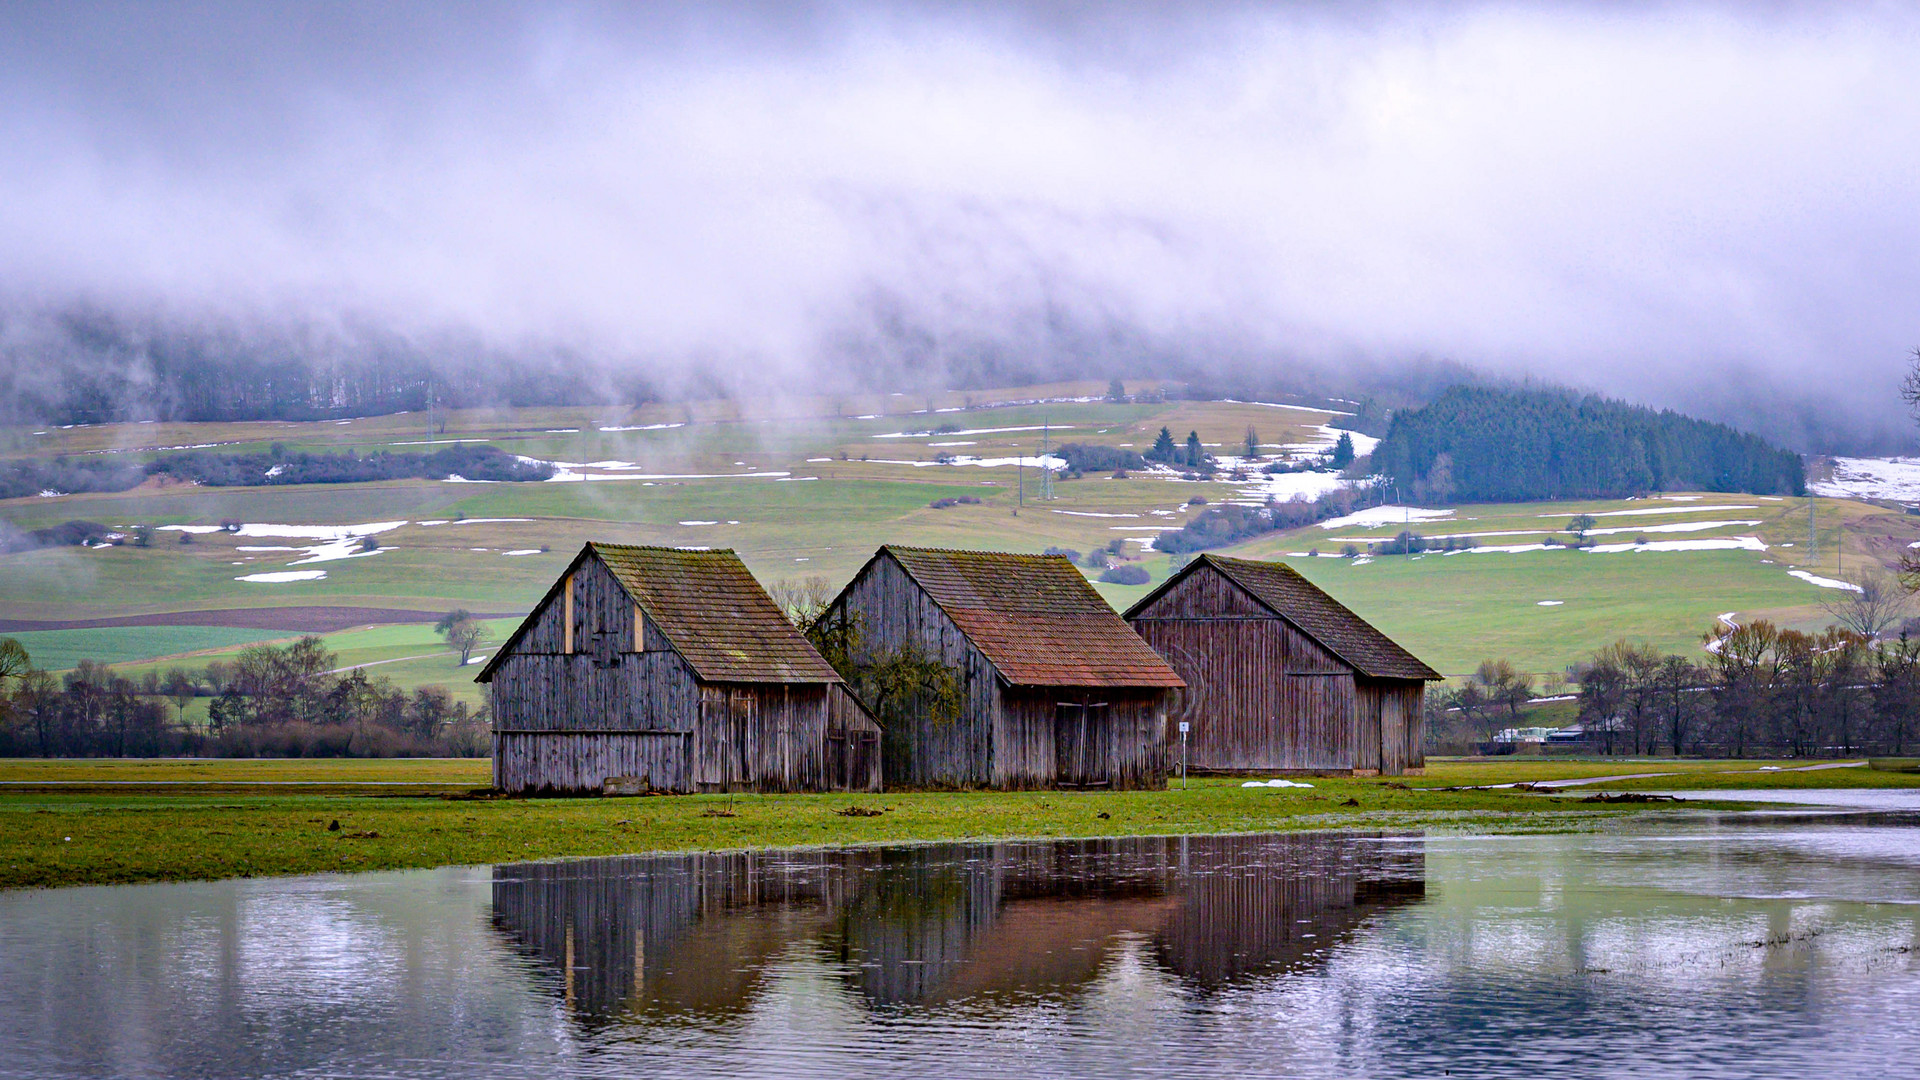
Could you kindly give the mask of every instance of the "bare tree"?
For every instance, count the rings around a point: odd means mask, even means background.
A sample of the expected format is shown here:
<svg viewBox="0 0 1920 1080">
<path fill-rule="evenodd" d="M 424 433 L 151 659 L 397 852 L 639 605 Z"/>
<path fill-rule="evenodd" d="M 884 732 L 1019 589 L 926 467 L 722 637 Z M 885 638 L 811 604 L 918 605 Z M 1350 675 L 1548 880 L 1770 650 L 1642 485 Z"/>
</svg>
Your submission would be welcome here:
<svg viewBox="0 0 1920 1080">
<path fill-rule="evenodd" d="M 434 624 L 434 628 L 452 648 L 456 649 L 460 655 L 459 667 L 467 665 L 474 650 L 486 636 L 484 628 L 467 609 L 461 608 L 449 612 Z"/>
<path fill-rule="evenodd" d="M 827 577 L 814 575 L 801 579 L 782 579 L 769 586 L 767 592 L 776 604 L 797 627 L 805 629 L 822 615 L 834 597 L 834 591 Z"/>
<path fill-rule="evenodd" d="M 1584 542 L 1587 533 L 1596 526 L 1596 519 L 1587 513 L 1580 513 L 1572 518 L 1567 527 L 1567 531 L 1573 534 L 1577 540 Z"/>
<path fill-rule="evenodd" d="M 1821 604 L 1822 609 L 1841 627 L 1868 639 L 1877 639 L 1902 620 L 1907 610 L 1911 595 L 1900 582 L 1880 567 L 1872 566 L 1848 575 L 1849 589 L 1837 590 Z"/>
</svg>

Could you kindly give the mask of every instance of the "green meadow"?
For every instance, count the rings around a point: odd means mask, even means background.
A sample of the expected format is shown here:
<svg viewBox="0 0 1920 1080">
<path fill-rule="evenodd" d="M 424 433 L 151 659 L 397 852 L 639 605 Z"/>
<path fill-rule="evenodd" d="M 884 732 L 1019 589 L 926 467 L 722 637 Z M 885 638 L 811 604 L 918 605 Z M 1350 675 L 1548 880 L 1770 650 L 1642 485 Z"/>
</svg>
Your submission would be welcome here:
<svg viewBox="0 0 1920 1080">
<path fill-rule="evenodd" d="M 319 540 L 160 533 L 151 547 L 63 548 L 0 556 L 0 620 L 76 620 L 236 608 L 306 606 L 524 612 L 581 544 L 591 540 L 736 548 L 763 582 L 819 576 L 836 588 L 883 542 L 1034 552 L 1056 546 L 1084 552 L 1115 541 L 1159 583 L 1172 563 L 1144 543 L 1218 502 L 1260 498 L 1251 483 L 1097 474 L 1054 482 L 1054 500 L 1040 501 L 1036 470 L 939 461 L 952 453 L 991 461 L 1038 454 L 1042 438 L 1146 449 L 1160 427 L 1195 432 L 1218 454 L 1234 454 L 1251 426 L 1263 446 L 1326 444 L 1329 413 L 1231 402 L 1105 403 L 1104 384 L 1084 383 L 902 398 L 437 413 L 435 439 L 485 442 L 587 475 L 577 482 L 478 484 L 420 481 L 223 489 L 151 483 L 128 492 L 0 501 L 0 520 L 28 529 L 80 518 L 118 527 L 246 522 L 324 527 L 398 521 L 371 555 L 311 563 L 302 548 Z M 1263 536 L 1219 550 L 1248 558 L 1283 558 L 1444 672 L 1460 675 L 1490 655 L 1547 674 L 1622 636 L 1685 652 L 1725 612 L 1810 627 L 1825 623 L 1819 603 L 1833 594 L 1787 575 L 1798 568 L 1833 577 L 1842 566 L 1883 559 L 1920 536 L 1912 519 L 1864 503 L 1815 499 L 1818 565 L 1807 562 L 1807 500 L 1679 493 L 1671 498 L 1449 508 L 1444 520 L 1304 529 Z M 4 432 L 0 456 L 104 453 L 150 456 L 165 447 L 211 444 L 220 452 L 282 444 L 315 452 L 417 451 L 427 440 L 424 416 L 399 415 L 338 423 L 150 424 Z M 136 626 L 13 630 L 43 666 L 59 670 L 86 656 L 137 670 L 204 661 L 292 633 L 213 627 Z M 1599 552 L 1562 549 L 1337 559 L 1406 528 L 1433 538 L 1472 533 L 1482 549 L 1566 538 L 1570 519 L 1593 514 L 1598 544 L 1759 537 L 1768 550 Z M 423 623 L 325 634 L 344 665 L 368 664 L 406 686 L 440 682 L 471 698 L 473 689 Z M 1101 593 L 1122 609 L 1151 588 L 1098 584 Z M 250 575 L 324 571 L 317 581 L 244 581 Z M 496 644 L 512 623 L 492 626 Z"/>
</svg>

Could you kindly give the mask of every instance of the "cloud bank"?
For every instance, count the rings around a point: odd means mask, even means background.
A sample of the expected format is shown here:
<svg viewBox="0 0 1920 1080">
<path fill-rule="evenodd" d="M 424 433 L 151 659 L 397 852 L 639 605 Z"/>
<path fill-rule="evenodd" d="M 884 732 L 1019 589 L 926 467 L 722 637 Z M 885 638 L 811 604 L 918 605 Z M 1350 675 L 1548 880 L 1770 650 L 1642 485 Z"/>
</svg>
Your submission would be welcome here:
<svg viewBox="0 0 1920 1080">
<path fill-rule="evenodd" d="M 570 358 L 602 369 L 747 386 L 811 387 L 886 372 L 933 384 L 980 370 L 1253 372 L 1453 359 L 1494 374 L 1559 381 L 1735 420 L 1795 409 L 1806 430 L 1888 441 L 1909 430 L 1894 392 L 1920 311 L 1920 17 L 1909 7 L 1586 6 L 942 5 L 412 6 L 8 6 L 0 24 L 0 361 L 17 367 L 87 352 L 64 317 L 82 309 L 282 356 L 396 342 L 419 351 Z"/>
</svg>

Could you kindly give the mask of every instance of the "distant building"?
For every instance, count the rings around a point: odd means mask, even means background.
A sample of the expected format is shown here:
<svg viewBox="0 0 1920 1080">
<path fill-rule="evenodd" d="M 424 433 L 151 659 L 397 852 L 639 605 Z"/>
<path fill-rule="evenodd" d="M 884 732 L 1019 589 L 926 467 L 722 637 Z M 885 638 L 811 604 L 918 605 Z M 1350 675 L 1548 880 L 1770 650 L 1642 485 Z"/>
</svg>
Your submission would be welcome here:
<svg viewBox="0 0 1920 1080">
<path fill-rule="evenodd" d="M 884 717 L 883 773 L 887 786 L 1014 788 L 1064 787 L 1150 788 L 1165 785 L 1166 693 L 1181 686 L 1180 676 L 1136 636 L 1065 557 L 883 546 L 832 603 L 825 624 L 851 630 L 853 661 L 868 665 L 912 647 L 955 674 L 964 696 L 955 716 L 940 716 L 924 700 Z"/>
<path fill-rule="evenodd" d="M 878 728 L 833 669 L 787 619 L 731 550 L 701 551 L 589 543 L 477 677 L 490 688 L 494 787 L 507 792 L 585 792 L 623 786 L 673 792 L 879 790 Z"/>
<path fill-rule="evenodd" d="M 1424 684 L 1442 676 L 1286 565 L 1202 554 L 1127 611 L 1125 620 L 1178 672 L 1186 684 L 1169 723 L 1188 722 L 1187 760 L 1190 770 L 1226 773 L 1340 773 L 1397 775 L 1424 769 Z"/>
</svg>

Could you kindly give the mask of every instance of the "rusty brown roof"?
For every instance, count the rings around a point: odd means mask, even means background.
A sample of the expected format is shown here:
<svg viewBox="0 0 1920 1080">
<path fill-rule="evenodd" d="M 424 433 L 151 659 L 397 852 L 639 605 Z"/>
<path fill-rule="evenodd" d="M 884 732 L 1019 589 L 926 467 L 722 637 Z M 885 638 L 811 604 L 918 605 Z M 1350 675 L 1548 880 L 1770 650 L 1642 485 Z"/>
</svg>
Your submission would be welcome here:
<svg viewBox="0 0 1920 1080">
<path fill-rule="evenodd" d="M 1380 678 L 1436 680 L 1442 676 L 1285 563 L 1246 560 L 1202 553 L 1186 571 L 1174 577 L 1129 609 L 1129 618 L 1201 564 L 1212 566 L 1274 613 L 1292 623 L 1365 676 Z"/>
<path fill-rule="evenodd" d="M 589 542 L 568 569 L 570 575 L 584 558 L 598 558 L 702 681 L 744 683 L 837 683 L 843 680 L 785 616 L 732 550 L 692 550 Z M 532 620 L 532 615 L 496 653 L 475 681 L 488 682 L 494 669 L 511 651 Z M 536 611 L 558 593 L 557 583 Z"/>
<path fill-rule="evenodd" d="M 894 559 L 964 633 L 1011 686 L 1182 687 L 1183 681 L 1115 612 L 1065 557 L 888 546 L 879 552 Z"/>
</svg>

